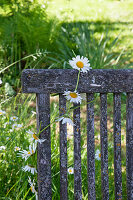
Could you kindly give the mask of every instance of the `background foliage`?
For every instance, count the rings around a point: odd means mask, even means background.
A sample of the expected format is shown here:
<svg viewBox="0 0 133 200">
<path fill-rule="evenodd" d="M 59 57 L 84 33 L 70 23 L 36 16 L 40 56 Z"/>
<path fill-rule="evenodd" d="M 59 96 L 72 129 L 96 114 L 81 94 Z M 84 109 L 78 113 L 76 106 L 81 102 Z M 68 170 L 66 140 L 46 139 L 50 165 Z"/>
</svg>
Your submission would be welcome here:
<svg viewBox="0 0 133 200">
<path fill-rule="evenodd" d="M 40 0 L 0 0 L 0 76 L 2 83 L 0 86 L 0 99 L 1 97 L 0 109 L 5 110 L 7 115 L 0 115 L 0 146 L 5 146 L 6 150 L 0 150 L 0 181 L 1 185 L 0 195 L 0 199 L 12 200 L 29 199 L 35 199 L 34 195 L 30 191 L 27 181 L 28 175 L 22 172 L 21 168 L 24 164 L 21 158 L 17 158 L 17 152 L 13 151 L 15 146 L 19 146 L 23 149 L 27 148 L 30 142 L 30 138 L 25 134 L 28 129 L 36 130 L 35 101 L 35 95 L 26 95 L 21 93 L 21 84 L 20 79 L 22 70 L 28 68 L 70 68 L 67 61 L 78 54 L 88 57 L 92 68 L 96 69 L 103 68 L 111 68 L 116 69 L 133 67 L 133 54 L 132 50 L 133 44 L 132 36 L 133 32 L 132 12 L 133 8 L 133 2 L 129 0 L 118 1 L 114 0 L 63 0 L 52 0 L 48 1 Z M 51 126 L 52 139 L 51 137 L 52 159 L 52 177 L 53 183 L 52 187 L 53 193 L 53 199 L 59 199 L 59 189 L 60 185 L 56 183 L 59 178 L 59 145 L 58 124 Z M 109 145 L 108 149 L 109 155 L 109 171 L 110 199 L 114 200 L 114 179 L 113 156 L 113 112 L 112 108 L 113 97 L 110 93 L 108 96 L 108 139 Z M 86 151 L 86 117 L 84 113 L 81 118 L 82 126 L 81 136 L 82 142 L 82 169 L 83 199 L 87 200 L 87 182 L 86 178 L 87 174 Z M 122 93 L 122 159 L 123 199 L 126 200 L 126 173 L 125 169 L 126 165 L 125 137 L 126 95 Z M 96 149 L 100 149 L 99 136 L 99 96 L 97 95 L 95 106 L 95 139 Z M 72 130 L 69 130 L 68 139 L 68 166 L 73 166 L 73 139 Z M 100 161 L 96 161 L 96 179 L 97 199 L 101 200 L 101 190 Z M 53 117 L 58 110 L 58 97 L 51 97 L 51 114 Z M 23 124 L 23 128 L 12 131 L 13 122 L 11 122 L 10 117 L 15 115 L 19 117 L 17 123 Z M 68 175 L 69 199 L 73 199 L 73 175 Z M 85 113 L 85 105 L 80 112 Z"/>
</svg>

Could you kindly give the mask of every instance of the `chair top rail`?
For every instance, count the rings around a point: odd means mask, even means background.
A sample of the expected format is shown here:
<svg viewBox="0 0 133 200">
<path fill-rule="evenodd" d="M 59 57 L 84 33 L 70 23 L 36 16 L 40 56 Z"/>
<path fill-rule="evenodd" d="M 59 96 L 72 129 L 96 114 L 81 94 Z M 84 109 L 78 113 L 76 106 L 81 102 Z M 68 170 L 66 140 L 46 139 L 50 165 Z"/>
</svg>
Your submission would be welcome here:
<svg viewBox="0 0 133 200">
<path fill-rule="evenodd" d="M 75 86 L 77 81 L 78 71 L 73 69 L 27 69 L 23 70 L 21 79 L 22 81 L 22 89 L 24 93 L 63 93 L 65 89 L 66 90 L 74 91 L 75 90 Z M 81 72 L 79 80 L 78 91 L 81 93 L 112 93 L 129 92 L 133 92 L 133 69 L 115 69 L 117 70 L 111 69 L 93 69 L 86 73 Z"/>
</svg>

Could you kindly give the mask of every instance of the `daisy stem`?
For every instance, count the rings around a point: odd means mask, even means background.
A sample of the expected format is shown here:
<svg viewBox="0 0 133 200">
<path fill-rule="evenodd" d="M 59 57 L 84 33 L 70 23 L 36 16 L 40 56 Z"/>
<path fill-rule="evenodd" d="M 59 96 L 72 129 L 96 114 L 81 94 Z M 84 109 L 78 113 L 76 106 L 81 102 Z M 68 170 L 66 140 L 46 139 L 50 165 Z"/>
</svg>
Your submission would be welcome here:
<svg viewBox="0 0 133 200">
<path fill-rule="evenodd" d="M 55 120 L 49 124 L 43 129 L 41 131 L 40 130 L 38 134 L 40 135 L 40 133 L 44 131 L 46 129 L 51 125 L 56 122 L 55 121 Z"/>
<path fill-rule="evenodd" d="M 79 70 L 77 81 L 77 82 L 76 86 L 75 91 L 77 91 L 78 83 L 79 83 L 80 71 L 82 70 Z"/>
<path fill-rule="evenodd" d="M 81 107 L 81 104 L 80 106 L 72 107 L 69 108 L 67 112 L 66 110 L 66 113 L 62 115 L 62 117 L 69 113 L 70 110 L 73 110 L 77 108 Z M 38 135 L 39 134 L 49 127 L 51 125 L 57 121 L 53 120 L 50 124 L 48 124 L 45 128 L 40 131 L 39 131 Z M 86 105 L 91 103 L 97 100 L 95 99 L 91 101 L 86 104 Z M 79 74 L 80 74 L 80 73 L 79 72 Z"/>
</svg>

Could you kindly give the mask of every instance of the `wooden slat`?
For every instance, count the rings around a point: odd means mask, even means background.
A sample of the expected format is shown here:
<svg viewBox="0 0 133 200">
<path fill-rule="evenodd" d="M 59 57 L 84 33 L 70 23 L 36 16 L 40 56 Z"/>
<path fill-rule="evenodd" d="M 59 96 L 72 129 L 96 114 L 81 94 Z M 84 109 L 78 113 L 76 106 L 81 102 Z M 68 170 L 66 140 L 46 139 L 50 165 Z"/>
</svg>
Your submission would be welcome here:
<svg viewBox="0 0 133 200">
<path fill-rule="evenodd" d="M 62 124 L 62 120 L 60 123 L 60 199 L 63 200 L 67 200 L 67 124 Z M 62 94 L 60 94 L 59 99 L 60 116 L 64 115 L 66 111 L 66 100 Z"/>
<path fill-rule="evenodd" d="M 41 132 L 40 137 L 41 139 L 45 139 L 45 140 L 42 144 L 38 143 L 38 151 L 37 160 L 38 178 L 38 192 L 39 200 L 50 200 L 52 199 L 51 180 L 51 144 L 50 131 L 50 127 L 48 127 L 48 128 Z M 38 131 L 41 130 L 43 130 L 46 126 L 50 124 L 50 95 L 48 94 L 37 94 L 37 110 L 36 108 L 37 114 L 37 127 Z"/>
<path fill-rule="evenodd" d="M 93 105 L 94 95 L 92 94 L 87 94 L 87 154 L 88 170 L 88 200 L 94 200 L 96 199 L 95 190 L 95 149 L 94 128 L 94 103 Z"/>
<path fill-rule="evenodd" d="M 114 172 L 115 188 L 115 200 L 123 199 L 122 198 L 122 181 L 121 164 L 121 98 L 120 94 L 114 94 Z"/>
<path fill-rule="evenodd" d="M 81 145 L 80 128 L 80 109 L 79 107 L 75 109 L 74 108 L 73 115 L 73 120 L 75 125 L 74 128 L 74 199 L 77 200 L 81 200 L 82 198 L 82 190 L 81 192 L 82 187 L 81 172 Z M 75 107 L 79 106 L 79 104 L 74 104 Z"/>
<path fill-rule="evenodd" d="M 73 69 L 27 69 L 23 71 L 22 76 L 22 86 L 23 92 L 28 93 L 42 93 L 46 92 L 53 93 L 63 93 L 65 88 L 69 90 L 74 91 L 77 80 L 78 71 Z M 114 93 L 121 92 L 133 92 L 133 69 L 120 69 L 116 70 L 112 69 L 98 69 L 94 70 L 90 70 L 88 73 L 82 73 L 81 72 L 79 81 L 78 90 L 79 92 L 92 93 L 98 92 L 99 93 L 106 93 L 110 92 Z M 95 79 L 95 84 L 94 82 Z"/>
<path fill-rule="evenodd" d="M 127 96 L 127 121 L 126 130 L 127 128 L 126 133 L 127 131 L 126 140 L 126 159 L 127 175 L 127 198 L 128 200 L 132 200 L 133 198 L 133 93 L 128 93 Z"/>
<path fill-rule="evenodd" d="M 107 128 L 107 95 L 105 94 L 100 94 L 101 104 L 101 112 L 100 127 L 100 131 L 101 147 L 101 170 L 102 192 L 103 200 L 108 200 L 109 198 L 109 190 L 108 173 L 108 145 Z"/>
</svg>

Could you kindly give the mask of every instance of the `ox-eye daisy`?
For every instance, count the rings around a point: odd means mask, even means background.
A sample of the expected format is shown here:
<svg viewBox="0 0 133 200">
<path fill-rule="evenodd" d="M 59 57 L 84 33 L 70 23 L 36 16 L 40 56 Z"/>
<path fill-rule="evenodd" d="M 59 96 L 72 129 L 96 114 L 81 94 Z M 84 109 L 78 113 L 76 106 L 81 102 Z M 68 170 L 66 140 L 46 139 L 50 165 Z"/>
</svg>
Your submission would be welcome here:
<svg viewBox="0 0 133 200">
<path fill-rule="evenodd" d="M 22 149 L 19 147 L 15 146 L 14 149 L 16 151 L 20 151 Z"/>
<path fill-rule="evenodd" d="M 17 121 L 18 119 L 18 117 L 16 116 L 14 116 L 9 119 L 12 121 Z"/>
<path fill-rule="evenodd" d="M 0 115 L 6 114 L 6 112 L 2 110 L 0 110 Z"/>
<path fill-rule="evenodd" d="M 33 194 L 34 192 L 36 196 L 36 200 L 38 200 L 38 195 L 36 190 L 35 189 L 35 183 L 33 179 L 33 182 L 32 182 L 30 177 L 27 178 L 29 178 L 28 181 L 30 185 L 30 188 Z"/>
<path fill-rule="evenodd" d="M 69 60 L 69 64 L 73 67 L 72 68 L 79 70 L 81 70 L 81 72 L 86 72 L 90 70 L 91 69 L 90 64 L 88 58 L 82 56 L 81 58 L 80 58 L 79 54 L 78 56 L 75 57 L 77 58 L 72 58 L 72 60 Z"/>
<path fill-rule="evenodd" d="M 32 154 L 34 154 L 36 150 L 36 146 L 33 142 L 33 146 L 29 145 L 29 151 L 24 150 L 20 151 L 19 156 L 21 156 L 24 160 L 25 158 L 25 162 Z"/>
<path fill-rule="evenodd" d="M 96 160 L 101 160 L 101 154 L 99 150 L 100 149 L 97 149 L 95 155 Z"/>
<path fill-rule="evenodd" d="M 68 167 L 68 173 L 70 174 L 74 174 L 74 170 L 71 166 L 69 169 Z"/>
<path fill-rule="evenodd" d="M 0 84 L 2 84 L 2 81 L 0 77 Z"/>
<path fill-rule="evenodd" d="M 7 148 L 4 146 L 0 146 L 0 150 L 5 150 Z"/>
<path fill-rule="evenodd" d="M 32 141 L 35 140 L 35 142 L 39 142 L 40 144 L 44 142 L 46 140 L 44 139 L 39 139 L 36 134 L 29 130 L 30 131 L 25 131 L 33 136 L 32 137 L 31 139 Z"/>
<path fill-rule="evenodd" d="M 62 121 L 62 124 L 68 123 L 69 124 L 73 126 L 74 126 L 74 125 L 73 121 L 69 118 L 64 117 L 61 117 L 55 121 Z"/>
<path fill-rule="evenodd" d="M 80 94 L 79 94 L 75 91 L 73 92 L 69 91 L 65 91 L 63 95 L 65 95 L 67 100 L 70 100 L 70 102 L 75 103 L 81 103 L 82 98 L 81 98 Z"/>
<path fill-rule="evenodd" d="M 28 172 L 26 171 L 33 173 L 31 174 L 37 173 L 37 172 L 36 168 L 28 166 L 27 164 L 25 167 L 22 167 L 22 170 L 26 172 Z"/>
<path fill-rule="evenodd" d="M 22 124 L 13 124 L 12 127 L 12 129 L 22 128 Z"/>
</svg>

